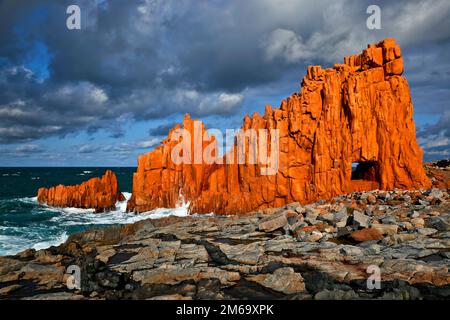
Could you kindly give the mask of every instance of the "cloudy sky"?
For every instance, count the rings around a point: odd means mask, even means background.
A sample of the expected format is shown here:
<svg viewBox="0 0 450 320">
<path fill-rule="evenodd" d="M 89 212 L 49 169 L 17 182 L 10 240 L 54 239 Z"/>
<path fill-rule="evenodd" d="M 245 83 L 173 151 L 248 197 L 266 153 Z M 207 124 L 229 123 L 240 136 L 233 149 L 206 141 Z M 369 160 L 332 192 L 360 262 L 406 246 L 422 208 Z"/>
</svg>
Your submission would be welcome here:
<svg viewBox="0 0 450 320">
<path fill-rule="evenodd" d="M 397 1 L 249 0 L 129 0 L 84 0 L 38 0 L 32 1 L 0 0 L 0 153 L 0 166 L 136 166 L 137 155 L 146 152 L 156 145 L 169 128 L 181 121 L 186 112 L 203 119 L 207 126 L 222 129 L 239 127 L 244 114 L 263 110 L 266 103 L 278 106 L 281 100 L 298 90 L 308 64 L 319 64 L 327 68 L 342 60 L 344 56 L 360 52 L 369 43 L 388 37 L 396 37 L 405 55 L 406 76 L 411 86 L 419 141 L 424 149 L 426 160 L 450 157 L 450 0 Z M 66 26 L 66 7 L 76 3 L 81 9 L 81 30 L 68 30 Z M 381 30 L 366 29 L 367 8 L 372 3 L 381 7 Z"/>
</svg>

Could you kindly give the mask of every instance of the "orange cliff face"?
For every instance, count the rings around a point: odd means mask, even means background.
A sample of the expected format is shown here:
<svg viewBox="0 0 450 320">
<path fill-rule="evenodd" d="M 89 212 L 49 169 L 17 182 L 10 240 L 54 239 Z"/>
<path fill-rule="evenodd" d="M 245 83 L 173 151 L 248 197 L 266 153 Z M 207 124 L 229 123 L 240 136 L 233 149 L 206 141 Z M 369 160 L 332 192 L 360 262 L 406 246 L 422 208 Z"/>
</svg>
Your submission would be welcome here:
<svg viewBox="0 0 450 320">
<path fill-rule="evenodd" d="M 261 175 L 259 164 L 176 164 L 172 161 L 171 154 L 177 143 L 166 138 L 158 148 L 139 157 L 137 170 L 133 178 L 133 193 L 128 205 L 128 211 L 142 212 L 159 207 L 175 207 L 181 196 L 190 203 L 189 211 L 198 213 L 239 214 L 298 201 L 304 204 L 350 192 L 375 189 L 389 190 L 394 188 L 407 189 L 429 188 L 431 184 L 422 167 L 422 152 L 416 141 L 413 108 L 408 83 L 402 75 L 404 68 L 400 46 L 396 44 L 394 39 L 387 39 L 377 44 L 372 44 L 360 54 L 345 58 L 345 64 L 336 64 L 333 68 L 323 69 L 319 66 L 310 66 L 302 82 L 301 91 L 282 101 L 281 106 L 275 109 L 267 106 L 263 117 L 256 113 L 251 117 L 245 116 L 243 129 L 279 129 L 279 160 L 277 173 L 270 175 Z M 182 127 L 192 134 L 203 134 L 205 129 L 186 116 Z M 201 142 L 201 151 L 206 149 L 211 142 Z M 354 163 L 358 163 L 356 170 L 351 170 Z"/>
<path fill-rule="evenodd" d="M 47 204 L 51 206 L 60 207 L 93 208 L 98 213 L 115 209 L 116 202 L 126 200 L 119 190 L 116 175 L 108 169 L 101 178 L 93 178 L 78 185 L 70 186 L 59 185 L 51 188 L 40 188 L 38 191 L 38 202 Z"/>
</svg>

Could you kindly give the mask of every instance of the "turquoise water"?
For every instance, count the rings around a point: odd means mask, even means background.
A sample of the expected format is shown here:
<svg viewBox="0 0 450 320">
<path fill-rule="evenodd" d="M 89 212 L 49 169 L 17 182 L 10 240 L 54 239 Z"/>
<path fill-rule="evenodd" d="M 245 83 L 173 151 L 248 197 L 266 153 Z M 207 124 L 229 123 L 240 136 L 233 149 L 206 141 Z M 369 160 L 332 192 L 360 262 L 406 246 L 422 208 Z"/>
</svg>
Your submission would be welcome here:
<svg viewBox="0 0 450 320">
<path fill-rule="evenodd" d="M 159 218 L 170 215 L 185 216 L 188 210 L 184 207 L 175 209 L 159 209 L 146 213 L 137 215 L 125 212 L 127 200 L 116 204 L 116 210 L 105 214 L 95 214 L 93 210 L 70 208 L 56 208 L 43 205 L 37 203 L 36 195 L 39 187 L 50 187 L 61 183 L 67 185 L 78 184 L 93 177 L 101 176 L 108 169 L 113 170 L 117 177 L 120 189 L 128 200 L 131 195 L 132 185 L 132 175 L 136 168 L 0 168 L 0 255 L 12 255 L 29 248 L 40 249 L 59 244 L 65 241 L 71 234 L 95 227 L 101 227 L 134 222 L 150 218 Z"/>
</svg>

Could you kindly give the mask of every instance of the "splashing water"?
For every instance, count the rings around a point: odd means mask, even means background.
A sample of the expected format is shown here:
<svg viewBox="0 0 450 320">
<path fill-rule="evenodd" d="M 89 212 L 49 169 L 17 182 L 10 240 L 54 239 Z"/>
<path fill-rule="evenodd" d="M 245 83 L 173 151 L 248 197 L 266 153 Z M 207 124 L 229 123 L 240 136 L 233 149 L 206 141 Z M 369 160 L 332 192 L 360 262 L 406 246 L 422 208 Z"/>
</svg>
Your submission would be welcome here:
<svg viewBox="0 0 450 320">
<path fill-rule="evenodd" d="M 0 255 L 8 255 L 17 253 L 28 248 L 41 249 L 60 244 L 66 241 L 69 234 L 88 229 L 90 227 L 99 227 L 111 225 L 127 224 L 147 219 L 158 219 L 171 216 L 185 217 L 188 216 L 188 204 L 184 204 L 173 209 L 159 208 L 151 211 L 138 214 L 126 212 L 127 201 L 131 198 L 131 193 L 124 192 L 125 200 L 116 204 L 116 210 L 106 213 L 96 214 L 93 209 L 67 208 L 59 208 L 38 204 L 36 197 L 32 198 L 22 198 L 10 200 L 6 202 L 16 207 L 16 209 L 10 209 L 10 214 L 20 214 L 21 209 L 28 208 L 31 212 L 31 217 L 28 217 L 28 225 L 14 226 L 7 224 L 0 227 Z M 0 208 L 5 205 L 6 201 L 1 201 Z"/>
<path fill-rule="evenodd" d="M 130 192 L 123 192 L 126 201 L 116 203 L 116 210 L 107 213 L 97 214 L 91 209 L 67 208 L 57 208 L 37 203 L 37 197 L 15 197 L 14 194 L 35 194 L 38 187 L 43 185 L 49 180 L 48 175 L 52 177 L 56 175 L 55 171 L 62 170 L 57 168 L 34 168 L 25 170 L 21 168 L 22 174 L 15 176 L 11 174 L 19 174 L 17 169 L 4 172 L 0 171 L 0 199 L 0 255 L 12 255 L 29 248 L 42 249 L 63 243 L 72 234 L 93 228 L 132 223 L 147 219 L 158 219 L 170 216 L 185 217 L 189 215 L 188 210 L 189 204 L 180 193 L 180 200 L 175 209 L 160 208 L 139 214 L 130 213 L 126 212 L 127 203 L 131 196 Z M 80 181 L 74 179 L 87 179 L 76 174 L 82 173 L 90 177 L 102 174 L 102 169 L 83 170 L 71 168 L 63 169 L 68 173 L 64 177 L 71 177 L 66 184 L 74 184 Z M 114 170 L 118 176 L 120 185 L 121 173 L 131 182 L 132 168 L 123 169 L 119 168 Z M 54 181 L 59 181 L 62 175 L 58 174 Z M 56 184 L 52 180 L 48 185 Z M 41 180 L 34 179 L 39 176 Z M 130 182 L 127 187 L 132 187 Z"/>
</svg>

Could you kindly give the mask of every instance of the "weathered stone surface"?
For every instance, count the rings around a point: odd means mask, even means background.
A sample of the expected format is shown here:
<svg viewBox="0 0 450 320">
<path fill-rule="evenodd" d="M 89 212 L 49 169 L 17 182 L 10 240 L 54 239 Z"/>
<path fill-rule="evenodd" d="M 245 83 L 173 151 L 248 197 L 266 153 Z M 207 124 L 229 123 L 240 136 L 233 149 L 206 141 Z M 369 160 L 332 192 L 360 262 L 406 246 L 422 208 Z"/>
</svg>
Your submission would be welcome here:
<svg viewBox="0 0 450 320">
<path fill-rule="evenodd" d="M 238 272 L 230 272 L 215 268 L 206 267 L 202 268 L 190 268 L 166 267 L 163 266 L 159 268 L 150 270 L 137 271 L 133 273 L 133 279 L 142 285 L 149 284 L 159 284 L 174 285 L 187 280 L 193 280 L 196 282 L 210 278 L 218 279 L 222 284 L 226 285 L 237 281 L 241 278 Z"/>
<path fill-rule="evenodd" d="M 360 242 L 374 240 L 381 240 L 383 237 L 382 233 L 375 229 L 371 228 L 364 228 L 366 229 L 359 230 L 351 233 L 351 237 L 355 240 Z"/>
<path fill-rule="evenodd" d="M 98 213 L 114 209 L 116 202 L 126 200 L 119 190 L 117 179 L 115 175 L 111 170 L 107 170 L 103 176 L 99 178 L 93 178 L 79 185 L 69 186 L 60 185 L 49 188 L 40 188 L 38 191 L 38 202 L 47 204 L 51 206 L 60 207 L 93 208 Z"/>
<path fill-rule="evenodd" d="M 224 244 L 218 244 L 218 248 L 226 255 L 229 260 L 240 262 L 238 263 L 242 264 L 256 265 L 264 252 L 260 242 L 254 242 L 249 244 L 236 244 L 232 245 Z"/>
<path fill-rule="evenodd" d="M 396 234 L 398 230 L 398 226 L 396 225 L 378 224 L 374 224 L 370 227 L 385 235 L 389 235 Z"/>
<path fill-rule="evenodd" d="M 436 229 L 439 231 L 450 231 L 450 219 L 446 219 L 442 217 L 431 217 L 426 220 L 425 225 L 427 227 Z"/>
<path fill-rule="evenodd" d="M 353 223 L 358 227 L 366 228 L 369 226 L 370 218 L 370 217 L 356 210 L 353 213 Z"/>
<path fill-rule="evenodd" d="M 323 235 L 322 233 L 316 230 L 313 230 L 310 234 L 305 237 L 304 236 L 304 241 L 311 242 L 315 242 L 320 240 L 321 238 L 322 240 Z"/>
<path fill-rule="evenodd" d="M 285 214 L 286 213 L 282 213 L 278 215 L 273 217 L 269 217 L 259 223 L 258 228 L 263 231 L 268 232 L 284 227 L 288 222 L 287 218 Z"/>
<path fill-rule="evenodd" d="M 438 232 L 436 229 L 430 228 L 418 228 L 418 233 L 426 236 L 434 234 Z"/>
<path fill-rule="evenodd" d="M 247 280 L 259 283 L 263 286 L 271 289 L 277 291 L 281 292 L 285 294 L 293 294 L 303 292 L 305 291 L 305 287 L 304 280 L 300 274 L 295 272 L 292 268 L 286 268 L 288 267 L 276 269 L 272 274 L 261 274 L 247 277 Z"/>
<path fill-rule="evenodd" d="M 336 223 L 336 227 L 345 227 L 347 224 L 348 218 L 347 209 L 348 208 L 344 207 L 342 209 L 334 214 L 334 218 Z"/>
<path fill-rule="evenodd" d="M 179 142 L 169 139 L 176 128 L 183 128 L 191 133 L 192 141 L 188 147 L 194 147 L 195 135 L 200 136 L 196 145 L 203 151 L 217 140 L 201 141 L 206 128 L 197 125 L 187 115 L 182 123 L 169 132 L 169 138 L 162 141 L 161 146 L 139 158 L 137 171 L 134 175 L 132 197 L 128 204 L 128 211 L 142 212 L 159 207 L 174 207 L 180 202 L 180 195 L 190 203 L 190 212 L 225 214 L 246 213 L 284 205 L 293 202 L 304 204 L 354 191 L 381 189 L 425 189 L 431 187 L 431 183 L 422 166 L 422 152 L 416 141 L 412 102 L 407 81 L 403 76 L 403 59 L 400 48 L 393 39 L 387 39 L 377 44 L 370 45 L 362 54 L 346 57 L 344 64 L 339 64 L 329 69 L 323 69 L 319 66 L 310 66 L 302 82 L 301 91 L 282 101 L 280 108 L 266 107 L 264 115 L 256 114 L 244 118 L 243 129 L 278 129 L 280 133 L 279 169 L 276 174 L 267 176 L 261 174 L 262 165 L 249 163 L 249 150 L 245 151 L 246 164 L 227 164 L 226 157 L 236 158 L 236 144 L 229 154 L 221 158 L 223 164 L 194 164 L 193 153 L 189 155 L 192 164 L 175 164 L 171 158 L 171 153 Z M 360 164 L 352 173 L 352 165 L 355 161 Z"/>
<path fill-rule="evenodd" d="M 140 221 L 134 224 L 88 231 L 71 236 L 65 244 L 40 251 L 27 250 L 13 257 L 0 257 L 0 299 L 312 299 L 448 299 L 450 282 L 450 232 L 445 230 L 450 217 L 450 198 L 447 189 L 442 189 L 441 201 L 432 203 L 427 207 L 416 205 L 417 200 L 429 196 L 430 190 L 390 191 L 388 196 L 384 191 L 357 192 L 336 197 L 329 202 L 320 201 L 306 206 L 298 213 L 283 206 L 272 211 L 289 218 L 294 217 L 303 224 L 297 236 L 294 231 L 279 229 L 266 232 L 258 229 L 264 219 L 278 217 L 272 213 L 227 217 L 212 216 L 174 217 L 157 220 Z M 339 228 L 335 226 L 348 210 L 349 218 L 357 211 L 362 212 L 372 220 L 371 227 L 356 231 L 350 219 L 346 235 L 339 236 Z M 65 271 L 69 265 L 79 265 L 82 273 L 81 290 L 69 290 L 66 285 L 68 275 Z M 367 290 L 368 265 L 379 265 L 382 277 L 381 290 Z M 369 194 L 381 201 L 399 201 L 394 204 L 386 204 L 382 211 L 366 202 Z M 414 211 L 418 212 L 428 228 L 412 227 L 410 213 Z M 327 216 L 327 219 L 307 222 L 304 215 Z M 390 224 L 379 223 L 386 217 L 396 217 Z M 412 229 L 408 230 L 401 226 L 410 223 Z"/>
<path fill-rule="evenodd" d="M 424 219 L 422 218 L 415 218 L 411 220 L 412 225 L 417 228 L 423 228 L 425 223 Z"/>
</svg>

